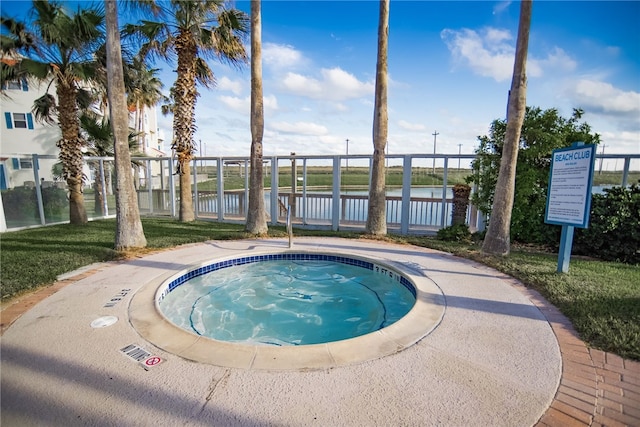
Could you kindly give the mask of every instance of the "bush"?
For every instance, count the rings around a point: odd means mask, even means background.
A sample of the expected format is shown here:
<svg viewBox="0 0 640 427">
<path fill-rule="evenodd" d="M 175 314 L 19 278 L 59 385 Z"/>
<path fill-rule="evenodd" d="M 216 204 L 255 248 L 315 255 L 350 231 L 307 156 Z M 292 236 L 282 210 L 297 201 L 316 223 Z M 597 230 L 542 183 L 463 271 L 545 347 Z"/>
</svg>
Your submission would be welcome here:
<svg viewBox="0 0 640 427">
<path fill-rule="evenodd" d="M 588 124 L 580 121 L 584 112 L 576 108 L 570 118 L 562 117 L 557 109 L 542 110 L 538 107 L 527 107 L 521 131 L 520 145 L 517 161 L 514 200 L 511 214 L 510 237 L 513 241 L 556 246 L 560 239 L 560 228 L 547 226 L 544 220 L 549 174 L 553 150 L 570 146 L 577 141 L 582 141 L 586 144 L 599 144 L 599 135 L 593 132 Z M 479 147 L 476 151 L 477 156 L 472 163 L 473 173 L 466 179 L 467 183 L 476 185 L 479 189 L 472 194 L 472 203 L 482 212 L 488 215 L 490 220 L 494 196 L 506 134 L 507 120 L 495 120 L 490 126 L 489 135 L 479 136 Z"/>
<path fill-rule="evenodd" d="M 594 194 L 592 198 L 589 228 L 576 230 L 573 246 L 573 253 L 592 256 L 605 260 L 622 262 L 632 264 L 640 264 L 640 186 L 635 184 L 628 188 L 616 187 L 605 190 L 604 194 Z"/>
<path fill-rule="evenodd" d="M 49 187 L 47 188 L 42 188 L 43 207 L 44 207 L 45 218 L 50 219 L 59 218 L 65 211 L 69 204 L 67 197 L 67 193 L 65 190 L 55 187 Z"/>
<path fill-rule="evenodd" d="M 438 230 L 437 234 L 437 238 L 444 241 L 464 242 L 471 243 L 471 234 L 469 229 L 466 224 L 456 224 L 451 226 Z"/>
<path fill-rule="evenodd" d="M 12 221 L 20 221 L 26 219 L 40 219 L 37 200 L 36 189 L 22 186 L 5 191 L 2 195 L 5 212 L 5 219 Z M 68 205 L 68 201 L 66 191 L 62 189 L 54 187 L 42 188 L 43 207 L 46 219 L 52 219 L 60 216 Z"/>
<path fill-rule="evenodd" d="M 6 220 L 11 221 L 20 221 L 27 218 L 31 219 L 40 217 L 38 215 L 36 193 L 35 188 L 30 188 L 22 186 L 4 191 L 2 195 L 4 211 Z"/>
</svg>

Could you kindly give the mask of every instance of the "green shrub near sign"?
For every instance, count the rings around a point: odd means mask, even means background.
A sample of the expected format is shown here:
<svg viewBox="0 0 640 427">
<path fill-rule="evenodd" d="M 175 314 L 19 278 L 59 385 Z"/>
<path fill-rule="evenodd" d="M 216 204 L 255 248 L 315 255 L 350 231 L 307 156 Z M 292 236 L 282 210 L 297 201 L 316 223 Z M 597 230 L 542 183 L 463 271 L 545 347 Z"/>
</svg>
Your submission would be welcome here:
<svg viewBox="0 0 640 427">
<path fill-rule="evenodd" d="M 636 184 L 629 187 L 614 187 L 604 190 L 604 194 L 596 194 L 592 196 L 589 227 L 585 229 L 577 229 L 574 237 L 573 252 L 577 254 L 593 256 L 605 260 L 622 262 L 632 264 L 640 264 L 640 186 Z"/>
</svg>

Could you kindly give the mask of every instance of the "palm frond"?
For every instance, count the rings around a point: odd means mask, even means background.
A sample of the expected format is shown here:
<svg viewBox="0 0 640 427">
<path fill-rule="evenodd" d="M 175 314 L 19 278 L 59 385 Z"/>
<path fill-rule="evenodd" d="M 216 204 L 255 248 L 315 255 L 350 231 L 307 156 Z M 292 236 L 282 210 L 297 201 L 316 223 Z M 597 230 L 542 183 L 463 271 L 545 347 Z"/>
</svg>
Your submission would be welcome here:
<svg viewBox="0 0 640 427">
<path fill-rule="evenodd" d="M 36 121 L 43 123 L 50 124 L 55 124 L 55 119 L 57 112 L 57 104 L 56 100 L 54 96 L 48 93 L 35 100 L 32 109 L 32 113 L 34 114 Z"/>
</svg>

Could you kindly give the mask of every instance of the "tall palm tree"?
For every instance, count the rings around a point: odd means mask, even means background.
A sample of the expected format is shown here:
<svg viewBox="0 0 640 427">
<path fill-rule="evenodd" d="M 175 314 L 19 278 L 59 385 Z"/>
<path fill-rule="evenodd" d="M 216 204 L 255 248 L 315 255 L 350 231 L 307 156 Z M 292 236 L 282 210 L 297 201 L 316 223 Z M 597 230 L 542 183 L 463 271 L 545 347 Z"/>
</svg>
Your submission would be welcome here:
<svg viewBox="0 0 640 427">
<path fill-rule="evenodd" d="M 522 0 L 520 8 L 519 26 L 517 40 L 512 81 L 509 95 L 507 113 L 507 125 L 503 149 L 489 224 L 482 248 L 483 253 L 498 255 L 508 255 L 510 251 L 510 224 L 515 192 L 515 186 L 516 168 L 521 131 L 524 120 L 526 108 L 526 65 L 528 50 L 528 42 L 530 29 L 532 8 L 532 0 Z"/>
<path fill-rule="evenodd" d="M 383 235 L 387 234 L 386 217 L 386 203 L 385 168 L 384 164 L 388 130 L 387 92 L 388 80 L 387 72 L 389 17 L 389 0 L 380 0 L 379 22 L 378 29 L 378 42 L 374 112 L 373 129 L 373 142 L 374 148 L 369 195 L 368 215 L 366 225 L 367 232 L 376 235 Z"/>
<path fill-rule="evenodd" d="M 114 160 L 116 171 L 116 227 L 115 250 L 124 250 L 146 246 L 146 240 L 143 230 L 138 205 L 137 196 L 134 186 L 130 162 L 131 162 L 128 140 L 129 129 L 128 124 L 128 112 L 125 89 L 120 37 L 117 16 L 117 6 L 114 0 L 105 0 L 107 35 L 106 47 L 108 92 L 111 122 L 114 140 Z"/>
<path fill-rule="evenodd" d="M 83 181 L 83 148 L 87 145 L 80 133 L 79 110 L 87 106 L 91 99 L 89 89 L 95 80 L 99 63 L 95 60 L 94 53 L 103 40 L 103 25 L 104 17 L 101 11 L 93 7 L 78 10 L 70 15 L 60 2 L 34 1 L 31 11 L 32 19 L 28 25 L 3 17 L 2 23 L 7 35 L 2 38 L 2 53 L 20 57 L 10 73 L 7 69 L 1 73 L 3 77 L 10 76 L 14 78 L 29 77 L 49 84 L 48 88 L 55 85 L 56 97 L 48 92 L 34 102 L 33 112 L 37 120 L 55 124 L 56 118 L 61 131 L 61 139 L 56 143 L 60 151 L 59 157 L 63 166 L 63 177 L 66 181 L 69 193 L 70 219 L 71 224 L 83 224 L 88 221 L 82 193 Z"/>
<path fill-rule="evenodd" d="M 179 217 L 181 221 L 187 222 L 195 220 L 192 197 L 190 164 L 195 150 L 194 135 L 196 127 L 195 122 L 195 107 L 198 94 L 196 83 L 209 87 L 215 84 L 215 78 L 205 59 L 215 58 L 237 66 L 248 61 L 242 40 L 248 31 L 249 19 L 244 12 L 234 9 L 225 9 L 223 0 L 206 0 L 202 1 L 182 0 L 171 0 L 166 7 L 164 3 L 156 4 L 161 13 L 159 22 L 145 21 L 139 24 L 125 26 L 125 34 L 140 37 L 142 55 L 157 55 L 166 59 L 177 57 L 177 75 L 174 87 L 174 111 L 172 148 L 177 154 L 177 170 L 180 175 L 180 202 Z"/>
<path fill-rule="evenodd" d="M 268 229 L 266 219 L 264 196 L 263 165 L 263 148 L 262 144 L 264 128 L 263 92 L 262 79 L 261 34 L 261 0 L 251 0 L 251 113 L 250 122 L 252 139 L 251 143 L 250 170 L 250 180 L 249 201 L 247 219 L 245 230 L 253 234 L 265 234 Z"/>
</svg>

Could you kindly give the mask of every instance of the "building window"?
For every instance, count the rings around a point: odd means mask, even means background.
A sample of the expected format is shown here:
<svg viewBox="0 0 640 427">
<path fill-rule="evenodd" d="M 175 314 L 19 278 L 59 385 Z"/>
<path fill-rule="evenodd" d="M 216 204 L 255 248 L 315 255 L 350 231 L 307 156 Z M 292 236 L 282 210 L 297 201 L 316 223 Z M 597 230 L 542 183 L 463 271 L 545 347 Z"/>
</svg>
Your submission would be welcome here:
<svg viewBox="0 0 640 427">
<path fill-rule="evenodd" d="M 13 163 L 13 169 L 15 170 L 28 169 L 33 169 L 33 162 L 31 158 L 14 158 L 12 159 Z"/>
<path fill-rule="evenodd" d="M 26 79 L 18 79 L 20 80 L 15 80 L 7 81 L 3 82 L 2 89 L 5 90 L 17 90 L 28 91 L 28 85 Z"/>
<path fill-rule="evenodd" d="M 7 129 L 34 129 L 33 122 L 32 113 L 13 113 L 5 112 L 5 118 Z"/>
<path fill-rule="evenodd" d="M 22 128 L 26 129 L 27 127 L 27 123 L 26 114 L 22 113 L 13 113 L 13 122 L 14 128 Z"/>
</svg>

